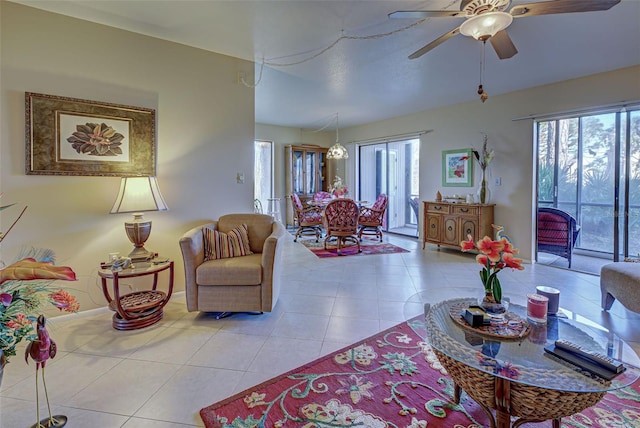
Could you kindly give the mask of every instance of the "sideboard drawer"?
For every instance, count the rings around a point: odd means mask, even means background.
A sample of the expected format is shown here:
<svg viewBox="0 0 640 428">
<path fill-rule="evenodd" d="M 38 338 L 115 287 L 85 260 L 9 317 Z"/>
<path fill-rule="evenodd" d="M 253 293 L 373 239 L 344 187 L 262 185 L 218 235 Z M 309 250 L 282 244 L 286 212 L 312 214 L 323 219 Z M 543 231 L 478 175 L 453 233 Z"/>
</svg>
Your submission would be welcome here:
<svg viewBox="0 0 640 428">
<path fill-rule="evenodd" d="M 467 215 L 471 215 L 475 216 L 479 214 L 479 210 L 477 206 L 467 206 L 461 205 L 459 206 L 453 206 L 452 209 L 452 213 L 454 214 Z"/>
<path fill-rule="evenodd" d="M 449 213 L 449 205 L 447 204 L 433 203 L 427 203 L 427 212 L 438 213 Z"/>
</svg>

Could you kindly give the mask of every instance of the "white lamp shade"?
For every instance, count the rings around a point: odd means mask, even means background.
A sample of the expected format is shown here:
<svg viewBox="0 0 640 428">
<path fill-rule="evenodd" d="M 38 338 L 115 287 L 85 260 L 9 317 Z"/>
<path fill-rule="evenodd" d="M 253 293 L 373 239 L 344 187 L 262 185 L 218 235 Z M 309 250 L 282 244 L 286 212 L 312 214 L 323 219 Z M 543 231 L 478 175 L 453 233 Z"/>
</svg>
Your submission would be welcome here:
<svg viewBox="0 0 640 428">
<path fill-rule="evenodd" d="M 470 36 L 477 40 L 485 40 L 493 36 L 500 31 L 508 27 L 511 23 L 513 18 L 509 13 L 501 12 L 488 12 L 467 19 L 460 27 L 460 33 L 466 36 Z"/>
<path fill-rule="evenodd" d="M 119 192 L 110 213 L 128 213 L 150 211 L 166 211 L 168 208 L 160 192 L 156 178 L 152 176 L 147 177 L 122 177 Z"/>
<path fill-rule="evenodd" d="M 332 145 L 328 150 L 327 155 L 327 159 L 346 159 L 349 157 L 347 149 L 339 143 L 337 141 L 336 144 Z"/>
</svg>

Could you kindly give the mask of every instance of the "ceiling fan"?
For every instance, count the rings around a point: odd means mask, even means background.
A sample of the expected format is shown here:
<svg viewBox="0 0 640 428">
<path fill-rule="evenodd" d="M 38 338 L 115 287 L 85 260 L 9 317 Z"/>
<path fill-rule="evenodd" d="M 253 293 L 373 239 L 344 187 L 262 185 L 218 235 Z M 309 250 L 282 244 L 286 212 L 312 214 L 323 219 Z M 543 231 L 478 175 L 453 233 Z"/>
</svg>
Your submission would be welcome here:
<svg viewBox="0 0 640 428">
<path fill-rule="evenodd" d="M 432 18 L 445 17 L 466 19 L 460 26 L 446 33 L 410 55 L 408 59 L 415 59 L 423 55 L 459 33 L 485 42 L 489 40 L 499 58 L 504 59 L 510 58 L 518 52 L 510 37 L 505 30 L 511 23 L 513 18 L 541 15 L 567 13 L 597 11 L 608 10 L 622 0 L 554 0 L 515 5 L 509 9 L 512 0 L 461 0 L 459 11 L 446 10 L 404 11 L 397 11 L 389 14 L 389 18 Z"/>
</svg>

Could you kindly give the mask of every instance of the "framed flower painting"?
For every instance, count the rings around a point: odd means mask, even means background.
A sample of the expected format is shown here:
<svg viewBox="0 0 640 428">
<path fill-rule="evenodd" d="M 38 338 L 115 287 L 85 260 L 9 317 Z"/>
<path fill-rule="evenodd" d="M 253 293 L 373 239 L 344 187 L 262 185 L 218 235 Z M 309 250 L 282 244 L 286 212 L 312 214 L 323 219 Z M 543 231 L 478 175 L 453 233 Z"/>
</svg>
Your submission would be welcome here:
<svg viewBox="0 0 640 428">
<path fill-rule="evenodd" d="M 473 156 L 472 149 L 467 149 L 446 150 L 442 152 L 442 186 L 449 187 L 470 187 L 474 184 L 472 183 L 473 173 Z"/>
<path fill-rule="evenodd" d="M 26 92 L 25 99 L 26 174 L 31 175 L 115 176 L 121 177 L 134 176 L 156 176 L 155 110 L 151 109 Z"/>
</svg>

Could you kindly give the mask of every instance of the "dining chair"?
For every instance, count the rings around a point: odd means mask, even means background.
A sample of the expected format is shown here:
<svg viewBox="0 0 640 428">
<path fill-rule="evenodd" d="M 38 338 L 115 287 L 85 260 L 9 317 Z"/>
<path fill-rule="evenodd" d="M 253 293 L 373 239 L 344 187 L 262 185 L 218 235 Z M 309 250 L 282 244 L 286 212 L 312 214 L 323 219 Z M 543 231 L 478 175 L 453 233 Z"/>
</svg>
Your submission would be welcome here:
<svg viewBox="0 0 640 428">
<path fill-rule="evenodd" d="M 318 191 L 320 192 L 315 193 L 313 197 L 313 200 L 316 201 L 323 201 L 332 199 L 332 194 L 328 192 L 322 191 Z"/>
<path fill-rule="evenodd" d="M 294 212 L 294 216 L 298 226 L 298 228 L 294 237 L 294 242 L 297 242 L 298 237 L 304 235 L 310 235 L 312 232 L 316 237 L 316 242 L 319 242 L 319 238 L 322 236 L 322 232 L 321 228 L 323 223 L 323 219 L 322 208 L 317 206 L 310 206 L 305 209 L 298 195 L 292 192 L 291 197 Z"/>
<path fill-rule="evenodd" d="M 324 248 L 334 240 L 336 241 L 338 255 L 342 255 L 341 251 L 342 247 L 349 243 L 358 245 L 358 252 L 361 252 L 360 242 L 357 237 L 359 212 L 358 205 L 352 199 L 344 198 L 337 198 L 328 203 L 324 211 L 324 224 L 326 235 L 324 242 Z"/>
<path fill-rule="evenodd" d="M 362 235 L 376 235 L 382 242 L 382 227 L 384 223 L 384 218 L 388 201 L 386 194 L 380 194 L 371 208 L 363 207 L 360 209 L 358 238 L 362 241 Z"/>
</svg>

